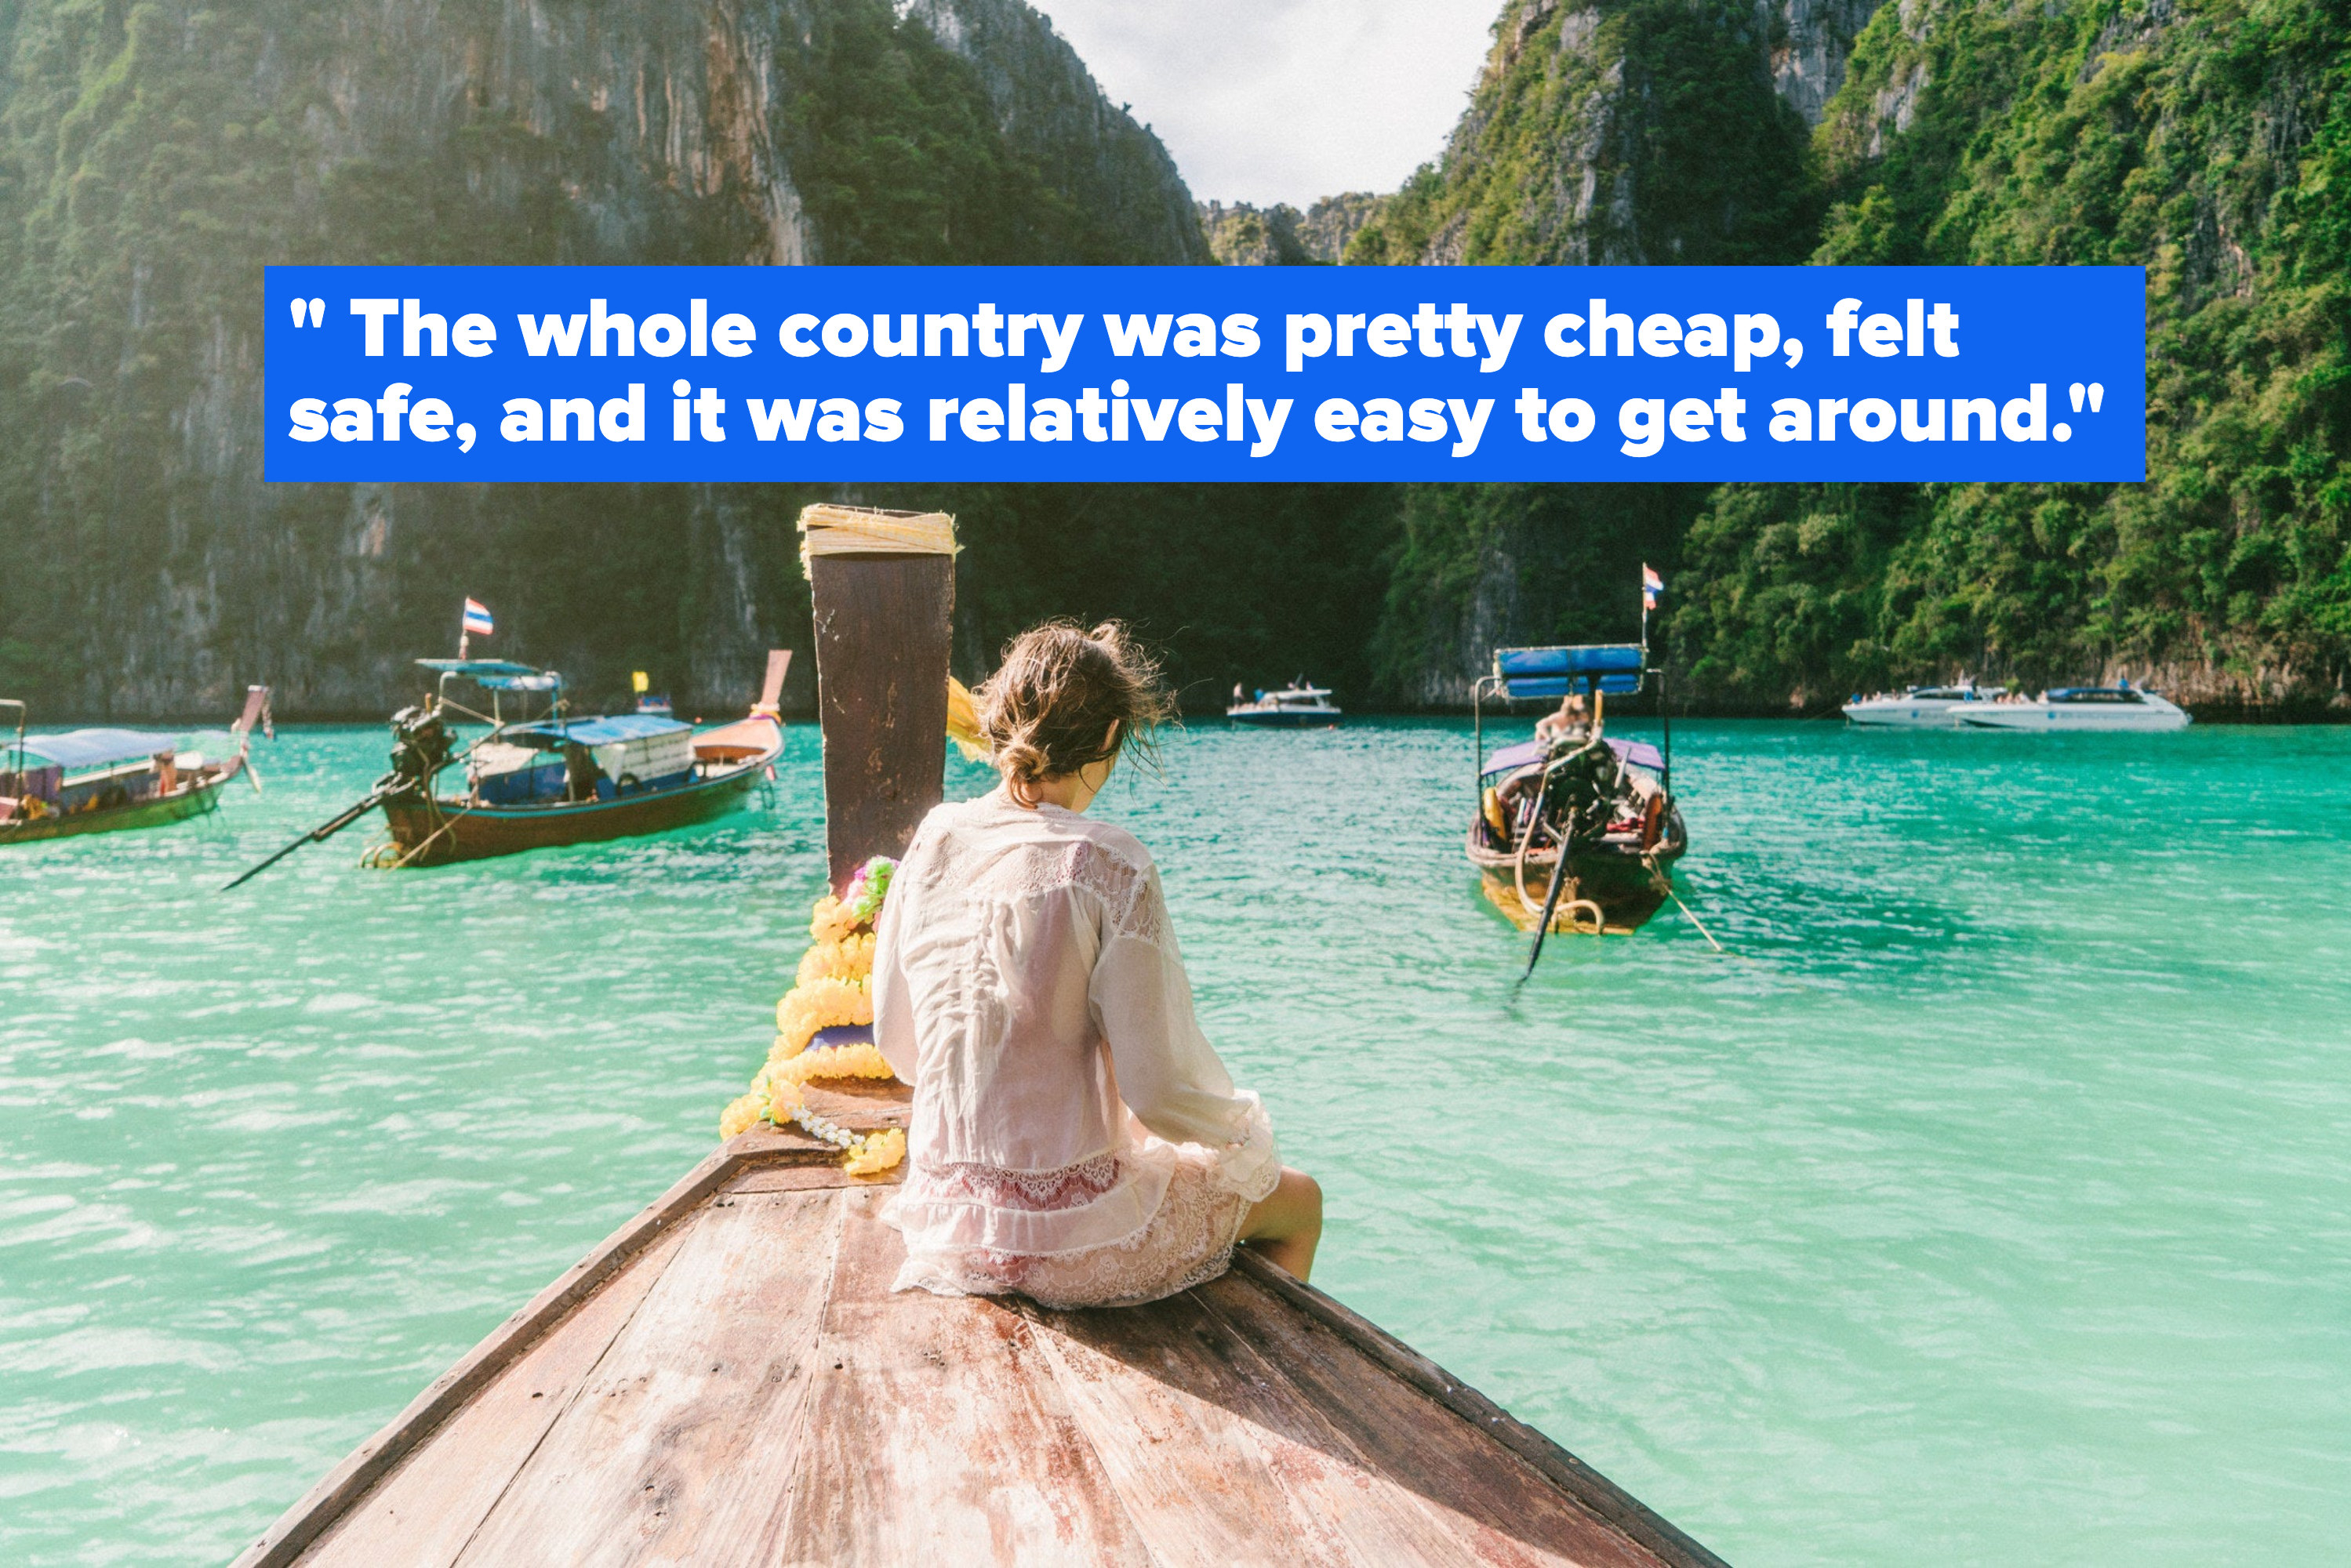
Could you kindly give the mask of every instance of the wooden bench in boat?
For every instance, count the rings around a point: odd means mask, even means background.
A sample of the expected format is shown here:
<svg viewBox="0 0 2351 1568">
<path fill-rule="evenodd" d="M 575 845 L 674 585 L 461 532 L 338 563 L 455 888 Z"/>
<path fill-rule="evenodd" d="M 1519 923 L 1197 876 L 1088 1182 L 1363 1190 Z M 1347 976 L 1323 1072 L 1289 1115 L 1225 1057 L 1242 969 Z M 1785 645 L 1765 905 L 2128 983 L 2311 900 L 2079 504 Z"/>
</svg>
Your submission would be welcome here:
<svg viewBox="0 0 2351 1568">
<path fill-rule="evenodd" d="M 632 1564 L 1019 1565 L 1352 1563 L 1695 1565 L 1720 1561 L 1580 1461 L 1363 1318 L 1245 1250 L 1227 1276 L 1150 1307 L 1060 1313 L 1021 1301 L 891 1293 L 903 1245 L 877 1216 L 890 1180 L 847 1177 L 830 1149 L 797 1133 L 763 1128 L 730 1141 L 500 1327 L 318 1485 L 238 1560 L 240 1568 Z M 904 1088 L 872 1084 L 846 1093 L 810 1090 L 819 1109 L 859 1131 L 904 1123 Z"/>
</svg>

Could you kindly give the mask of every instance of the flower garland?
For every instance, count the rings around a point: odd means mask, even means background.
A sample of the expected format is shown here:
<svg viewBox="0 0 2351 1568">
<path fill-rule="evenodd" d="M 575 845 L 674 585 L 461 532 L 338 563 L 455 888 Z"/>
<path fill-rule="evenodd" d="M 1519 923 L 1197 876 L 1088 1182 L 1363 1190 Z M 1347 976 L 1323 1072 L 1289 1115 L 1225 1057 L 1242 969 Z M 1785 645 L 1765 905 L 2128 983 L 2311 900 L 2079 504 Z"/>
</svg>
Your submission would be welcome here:
<svg viewBox="0 0 2351 1568">
<path fill-rule="evenodd" d="M 808 1107 L 803 1086 L 814 1079 L 890 1079 L 894 1071 L 871 1041 L 810 1047 L 820 1030 L 873 1022 L 870 984 L 876 940 L 872 927 L 887 894 L 895 862 L 878 856 L 859 870 L 841 897 L 826 894 L 814 906 L 810 925 L 811 946 L 798 966 L 795 986 L 778 1003 L 778 1037 L 748 1092 L 727 1105 L 720 1117 L 721 1138 L 731 1138 L 761 1124 L 794 1124 L 844 1152 L 844 1168 L 852 1175 L 873 1175 L 894 1167 L 905 1155 L 905 1134 L 895 1128 L 859 1136 Z"/>
</svg>

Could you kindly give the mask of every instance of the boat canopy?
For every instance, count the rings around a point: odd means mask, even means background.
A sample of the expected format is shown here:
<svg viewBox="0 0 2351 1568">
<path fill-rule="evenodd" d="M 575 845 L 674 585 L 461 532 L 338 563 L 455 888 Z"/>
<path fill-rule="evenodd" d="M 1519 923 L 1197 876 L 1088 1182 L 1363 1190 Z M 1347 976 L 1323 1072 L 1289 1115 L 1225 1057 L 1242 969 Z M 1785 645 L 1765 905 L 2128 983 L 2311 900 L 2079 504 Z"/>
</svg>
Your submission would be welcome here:
<svg viewBox="0 0 2351 1568">
<path fill-rule="evenodd" d="M 1544 761 L 1550 751 L 1550 743 L 1541 740 L 1531 740 L 1498 749 L 1488 756 L 1481 770 L 1481 777 L 1490 777 Z M 1604 737 L 1604 741 L 1623 763 L 1661 772 L 1665 762 L 1659 749 L 1651 744 Z"/>
<path fill-rule="evenodd" d="M 551 720 L 532 724 L 509 727 L 501 732 L 501 737 L 528 744 L 535 740 L 542 743 L 541 748 L 568 741 L 591 747 L 649 738 L 690 730 L 693 726 L 670 716 L 643 714 L 629 714 L 576 720 Z"/>
<path fill-rule="evenodd" d="M 26 736 L 24 744 L 25 753 L 68 769 L 86 769 L 179 751 L 181 740 L 173 735 L 109 728 L 90 728 L 60 734 Z M 13 753 L 14 746 L 0 745 L 0 749 Z"/>
<path fill-rule="evenodd" d="M 538 692 L 560 689 L 564 682 L 558 672 L 538 670 L 512 661 L 464 659 L 417 659 L 418 666 L 446 674 L 455 674 L 489 690 Z"/>
<path fill-rule="evenodd" d="M 1596 690 L 1612 695 L 1637 693 L 1643 685 L 1645 651 L 1639 643 L 1497 649 L 1495 653 L 1495 673 L 1509 697 L 1552 697 Z"/>
</svg>

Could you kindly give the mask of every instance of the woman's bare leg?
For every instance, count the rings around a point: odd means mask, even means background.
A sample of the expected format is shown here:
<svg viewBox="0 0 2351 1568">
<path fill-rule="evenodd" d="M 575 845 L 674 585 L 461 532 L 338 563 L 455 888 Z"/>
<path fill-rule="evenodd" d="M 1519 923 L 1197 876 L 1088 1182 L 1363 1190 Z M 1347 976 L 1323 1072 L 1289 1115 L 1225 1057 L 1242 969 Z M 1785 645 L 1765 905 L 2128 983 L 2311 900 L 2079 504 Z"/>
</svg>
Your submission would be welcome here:
<svg viewBox="0 0 2351 1568">
<path fill-rule="evenodd" d="M 1305 1173 L 1285 1166 L 1275 1190 L 1249 1209 L 1239 1233 L 1244 1242 L 1302 1282 L 1309 1278 L 1322 1226 L 1322 1196 L 1318 1182 Z"/>
</svg>

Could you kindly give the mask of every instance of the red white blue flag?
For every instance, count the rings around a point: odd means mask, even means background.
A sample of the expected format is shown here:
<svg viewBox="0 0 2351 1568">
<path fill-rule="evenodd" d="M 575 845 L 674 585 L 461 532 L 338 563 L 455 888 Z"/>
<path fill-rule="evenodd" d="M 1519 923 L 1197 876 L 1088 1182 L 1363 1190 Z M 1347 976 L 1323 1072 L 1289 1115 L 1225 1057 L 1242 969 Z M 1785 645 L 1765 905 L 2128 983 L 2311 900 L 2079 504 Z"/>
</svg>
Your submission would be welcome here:
<svg viewBox="0 0 2351 1568">
<path fill-rule="evenodd" d="M 1661 576 L 1646 563 L 1642 567 L 1642 590 L 1646 606 L 1654 610 L 1664 589 L 1664 583 Z"/>
<path fill-rule="evenodd" d="M 468 635 L 488 636 L 494 633 L 493 618 L 487 607 L 469 598 L 465 601 L 460 631 Z"/>
</svg>

